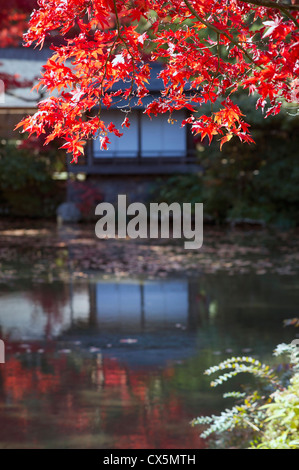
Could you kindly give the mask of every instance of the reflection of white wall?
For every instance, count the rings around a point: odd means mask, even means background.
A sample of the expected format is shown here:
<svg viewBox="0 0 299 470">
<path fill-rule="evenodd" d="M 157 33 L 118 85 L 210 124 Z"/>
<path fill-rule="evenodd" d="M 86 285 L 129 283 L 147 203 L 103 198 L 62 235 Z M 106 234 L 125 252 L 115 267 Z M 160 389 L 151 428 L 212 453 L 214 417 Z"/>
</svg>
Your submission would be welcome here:
<svg viewBox="0 0 299 470">
<path fill-rule="evenodd" d="M 186 323 L 188 315 L 188 285 L 186 281 L 145 281 L 143 284 L 143 307 L 142 304 L 142 285 L 138 284 L 121 282 L 98 282 L 96 286 L 96 302 L 98 325 L 104 327 L 131 326 L 140 327 L 142 320 L 142 308 L 143 310 L 143 321 L 145 326 L 162 326 L 172 325 L 179 322 Z"/>
<path fill-rule="evenodd" d="M 6 294 L 0 297 L 0 327 L 4 336 L 9 335 L 16 340 L 42 339 L 45 335 L 46 326 L 48 323 L 47 313 L 43 311 L 40 305 L 29 298 L 26 292 L 15 292 L 11 294 Z M 89 294 L 87 286 L 84 290 L 81 288 L 77 290 L 75 285 L 73 297 L 73 318 L 74 322 L 88 320 L 89 316 Z M 52 315 L 50 321 L 51 325 L 50 332 L 53 336 L 57 336 L 67 329 L 71 326 L 71 315 L 70 304 L 68 301 L 61 309 L 60 314 L 60 319 L 55 319 Z"/>
<path fill-rule="evenodd" d="M 0 314 L 0 325 L 4 335 L 10 334 L 13 339 L 38 339 L 43 337 L 47 320 L 46 316 L 41 314 L 28 299 L 25 293 L 21 292 L 5 295 L 0 297 L 0 303 L 1 307 Z"/>
</svg>

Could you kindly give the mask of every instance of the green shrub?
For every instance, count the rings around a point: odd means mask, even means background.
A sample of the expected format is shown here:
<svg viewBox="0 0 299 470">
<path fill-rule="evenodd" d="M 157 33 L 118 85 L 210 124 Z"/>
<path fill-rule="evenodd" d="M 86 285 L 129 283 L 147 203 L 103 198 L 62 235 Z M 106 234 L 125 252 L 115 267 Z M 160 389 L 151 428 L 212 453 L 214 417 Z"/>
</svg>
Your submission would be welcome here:
<svg viewBox="0 0 299 470">
<path fill-rule="evenodd" d="M 237 404 L 231 408 L 225 410 L 218 416 L 214 415 L 205 417 L 198 417 L 192 421 L 191 425 L 207 425 L 206 429 L 202 432 L 201 437 L 206 438 L 213 434 L 217 435 L 214 445 L 219 446 L 249 447 L 257 449 L 294 449 L 299 448 L 299 348 L 293 344 L 280 344 L 274 352 L 275 356 L 287 354 L 289 358 L 289 366 L 287 375 L 285 372 L 280 375 L 272 368 L 251 357 L 234 357 L 226 360 L 214 367 L 209 368 L 205 373 L 209 375 L 220 372 L 219 376 L 210 384 L 214 387 L 221 385 L 228 380 L 242 373 L 248 373 L 258 380 L 257 388 L 243 392 L 234 392 L 223 394 L 225 398 L 237 398 Z"/>
<path fill-rule="evenodd" d="M 274 392 L 271 397 L 272 401 L 271 403 L 263 406 L 262 409 L 266 411 L 262 436 L 259 443 L 256 444 L 255 448 L 260 449 L 299 449 L 299 376 L 298 359 L 297 362 L 297 371 L 291 379 L 289 385 L 285 389 Z"/>
<path fill-rule="evenodd" d="M 44 154 L 36 155 L 36 152 L 26 148 L 22 149 L 18 148 L 15 143 L 6 144 L 0 145 L 0 206 L 7 214 L 15 216 L 44 217 L 49 217 L 55 215 L 56 208 L 63 198 L 64 191 L 63 186 L 52 179 L 52 169 L 48 159 Z"/>
</svg>

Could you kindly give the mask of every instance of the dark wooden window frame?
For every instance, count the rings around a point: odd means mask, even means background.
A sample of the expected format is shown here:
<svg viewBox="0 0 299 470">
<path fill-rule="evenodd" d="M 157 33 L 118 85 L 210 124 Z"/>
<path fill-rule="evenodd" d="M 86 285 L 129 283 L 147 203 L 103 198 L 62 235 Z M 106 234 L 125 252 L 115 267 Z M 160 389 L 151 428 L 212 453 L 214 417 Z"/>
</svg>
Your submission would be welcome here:
<svg viewBox="0 0 299 470">
<path fill-rule="evenodd" d="M 196 162 L 196 152 L 192 134 L 189 125 L 186 125 L 186 154 L 181 157 L 165 157 L 161 156 L 155 157 L 145 157 L 141 155 L 141 119 L 142 109 L 137 109 L 138 123 L 138 151 L 137 156 L 133 157 L 94 157 L 93 141 L 88 142 L 85 156 L 80 158 L 77 164 L 68 165 L 68 171 L 72 173 L 103 174 L 152 174 L 175 173 L 186 173 L 200 171 L 200 166 Z M 186 111 L 186 117 L 190 114 Z"/>
</svg>

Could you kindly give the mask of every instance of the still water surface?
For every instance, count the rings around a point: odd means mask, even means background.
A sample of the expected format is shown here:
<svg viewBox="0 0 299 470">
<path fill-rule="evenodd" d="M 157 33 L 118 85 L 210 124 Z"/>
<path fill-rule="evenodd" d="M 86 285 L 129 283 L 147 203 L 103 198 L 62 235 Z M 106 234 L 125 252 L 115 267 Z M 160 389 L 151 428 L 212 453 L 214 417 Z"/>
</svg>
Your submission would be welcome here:
<svg viewBox="0 0 299 470">
<path fill-rule="evenodd" d="M 299 280 L 297 276 L 257 275 L 228 276 L 225 272 L 193 279 L 181 278 L 158 280 L 120 280 L 98 276 L 70 282 L 33 283 L 24 279 L 9 285 L 0 285 L 0 337 L 6 338 L 6 364 L 0 364 L 0 448 L 120 448 L 124 449 L 151 448 L 202 448 L 206 443 L 199 438 L 200 429 L 190 427 L 190 420 L 197 416 L 219 411 L 228 404 L 222 398 L 223 390 L 210 389 L 208 378 L 203 375 L 204 369 L 231 355 L 248 354 L 271 361 L 271 352 L 278 343 L 292 341 L 296 336 L 294 329 L 282 328 L 284 319 L 298 316 Z"/>
</svg>

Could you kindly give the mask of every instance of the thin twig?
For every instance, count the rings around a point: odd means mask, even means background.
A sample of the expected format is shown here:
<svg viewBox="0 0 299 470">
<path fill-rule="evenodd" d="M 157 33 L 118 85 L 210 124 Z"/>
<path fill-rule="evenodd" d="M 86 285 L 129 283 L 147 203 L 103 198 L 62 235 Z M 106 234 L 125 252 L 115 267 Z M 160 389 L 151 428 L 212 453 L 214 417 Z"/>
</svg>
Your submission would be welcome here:
<svg viewBox="0 0 299 470">
<path fill-rule="evenodd" d="M 277 9 L 285 9 L 293 11 L 299 11 L 299 5 L 294 5 L 283 3 L 265 0 L 238 0 L 241 2 L 255 5 L 261 7 Z"/>
</svg>

